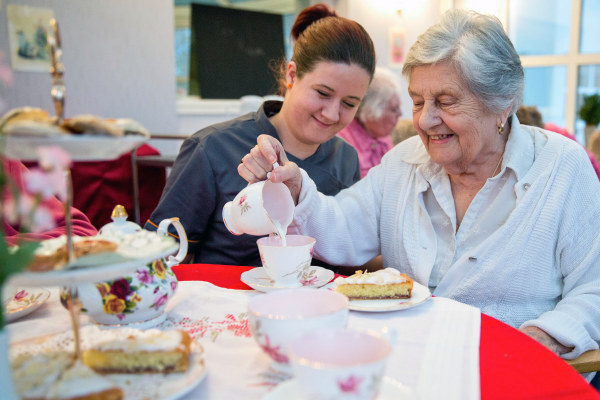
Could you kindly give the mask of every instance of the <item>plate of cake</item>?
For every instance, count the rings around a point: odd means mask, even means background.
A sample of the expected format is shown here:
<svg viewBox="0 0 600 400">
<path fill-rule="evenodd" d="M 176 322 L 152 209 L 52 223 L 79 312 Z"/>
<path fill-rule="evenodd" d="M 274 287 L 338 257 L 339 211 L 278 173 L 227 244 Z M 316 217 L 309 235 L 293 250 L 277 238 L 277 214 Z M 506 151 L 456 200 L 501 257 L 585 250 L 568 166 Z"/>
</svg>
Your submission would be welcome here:
<svg viewBox="0 0 600 400">
<path fill-rule="evenodd" d="M 169 256 L 178 250 L 179 244 L 171 237 L 158 235 L 154 232 L 142 230 L 136 232 L 113 237 L 100 234 L 96 236 L 83 237 L 73 236 L 75 260 L 69 263 L 67 259 L 66 236 L 43 240 L 35 251 L 33 260 L 24 272 L 11 276 L 10 280 L 13 285 L 32 286 L 42 285 L 47 286 L 58 285 L 62 286 L 82 281 L 95 282 L 121 276 L 134 270 L 138 267 L 154 260 Z"/>
<path fill-rule="evenodd" d="M 53 398 L 70 399 L 153 400 L 178 399 L 193 390 L 206 376 L 203 347 L 182 330 L 161 331 L 156 328 L 144 331 L 131 328 L 104 330 L 94 326 L 82 327 L 82 359 L 74 362 L 72 353 L 73 345 L 72 331 L 32 339 L 11 344 L 10 355 L 15 386 L 22 399 L 36 399 Z"/>
<path fill-rule="evenodd" d="M 408 276 L 393 268 L 387 268 L 373 272 L 363 272 L 359 270 L 355 274 L 345 278 L 340 277 L 326 287 L 343 294 L 349 298 L 349 309 L 357 311 L 372 312 L 384 312 L 401 310 L 411 308 L 424 302 L 430 298 L 431 294 L 428 288 L 416 282 Z"/>
</svg>

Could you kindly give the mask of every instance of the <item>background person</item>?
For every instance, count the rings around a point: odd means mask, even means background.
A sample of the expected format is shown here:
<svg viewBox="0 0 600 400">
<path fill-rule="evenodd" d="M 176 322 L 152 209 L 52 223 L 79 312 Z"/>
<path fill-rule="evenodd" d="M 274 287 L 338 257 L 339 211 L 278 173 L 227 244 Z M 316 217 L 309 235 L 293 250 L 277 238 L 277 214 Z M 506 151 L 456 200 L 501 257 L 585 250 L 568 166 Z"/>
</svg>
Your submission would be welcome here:
<svg viewBox="0 0 600 400">
<path fill-rule="evenodd" d="M 373 166 L 380 164 L 382 156 L 393 147 L 391 134 L 401 114 L 399 92 L 400 86 L 395 74 L 389 70 L 381 68 L 377 68 L 370 86 L 360 105 L 355 118 L 348 126 L 341 130 L 338 134 L 355 148 L 358 154 L 361 174 L 363 178 Z"/>
<path fill-rule="evenodd" d="M 375 55 L 373 43 L 364 28 L 354 21 L 339 17 L 327 6 L 320 4 L 304 9 L 298 16 L 292 29 L 295 42 L 292 60 L 283 64 L 282 73 L 286 89 L 284 101 L 266 101 L 258 111 L 226 122 L 213 125 L 198 132 L 184 142 L 169 176 L 159 204 L 145 225 L 146 229 L 155 229 L 158 222 L 167 217 L 179 217 L 186 231 L 194 262 L 218 264 L 261 265 L 255 236 L 247 235 L 235 236 L 228 231 L 222 219 L 222 210 L 225 203 L 233 199 L 247 184 L 237 173 L 240 161 L 256 143 L 259 134 L 266 134 L 280 141 L 288 157 L 307 171 L 322 192 L 333 195 L 360 179 L 358 158 L 355 150 L 343 140 L 334 136 L 353 119 L 371 81 L 375 68 Z"/>
<path fill-rule="evenodd" d="M 414 127 L 412 119 L 399 119 L 391 135 L 392 139 L 393 145 L 396 145 L 401 142 L 411 137 L 418 135 L 418 133 Z"/>
<path fill-rule="evenodd" d="M 521 124 L 526 125 L 534 126 L 560 134 L 578 143 L 579 143 L 574 135 L 569 132 L 564 128 L 562 128 L 555 124 L 551 123 L 544 123 L 542 115 L 535 105 L 531 106 L 521 105 L 517 111 L 516 114 Z M 586 150 L 589 158 L 597 177 L 600 179 L 600 166 L 592 151 Z"/>
<path fill-rule="evenodd" d="M 453 299 L 479 308 L 483 312 L 519 329 L 564 358 L 574 358 L 588 350 L 597 349 L 600 336 L 600 185 L 581 146 L 559 135 L 520 124 L 514 115 L 523 97 L 524 72 L 518 55 L 497 18 L 459 9 L 445 12 L 440 21 L 420 36 L 408 52 L 403 69 L 413 104 L 413 123 L 420 136 L 409 139 L 394 147 L 366 177 L 334 197 L 320 194 L 307 174 L 286 158 L 281 146 L 273 137 L 262 135 L 238 172 L 250 183 L 264 178 L 276 159 L 281 164 L 271 172 L 270 180 L 287 184 L 297 202 L 293 224 L 287 231 L 316 237 L 315 253 L 334 264 L 357 265 L 381 252 L 385 266 L 396 268 L 432 290 L 434 295 Z"/>
</svg>

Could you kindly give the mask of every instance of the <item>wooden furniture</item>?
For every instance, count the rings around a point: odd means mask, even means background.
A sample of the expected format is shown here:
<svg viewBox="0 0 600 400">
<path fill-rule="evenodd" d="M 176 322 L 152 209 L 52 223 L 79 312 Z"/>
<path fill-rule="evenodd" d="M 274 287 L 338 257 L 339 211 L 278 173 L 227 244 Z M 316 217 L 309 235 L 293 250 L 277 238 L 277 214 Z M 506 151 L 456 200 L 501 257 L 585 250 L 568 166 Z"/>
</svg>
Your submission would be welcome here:
<svg viewBox="0 0 600 400">
<path fill-rule="evenodd" d="M 582 373 L 592 372 L 596 371 L 600 371 L 600 350 L 591 350 L 584 353 L 580 356 L 572 360 L 565 360 L 569 364 L 579 372 Z"/>
</svg>

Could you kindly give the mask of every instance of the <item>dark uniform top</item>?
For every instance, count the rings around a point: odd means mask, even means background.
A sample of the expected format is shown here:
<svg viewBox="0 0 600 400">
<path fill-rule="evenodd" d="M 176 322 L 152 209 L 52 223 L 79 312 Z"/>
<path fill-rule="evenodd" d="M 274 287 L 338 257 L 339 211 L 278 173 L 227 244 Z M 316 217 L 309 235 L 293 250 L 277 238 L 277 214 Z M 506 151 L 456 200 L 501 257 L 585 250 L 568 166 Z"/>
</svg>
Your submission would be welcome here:
<svg viewBox="0 0 600 400">
<path fill-rule="evenodd" d="M 279 112 L 282 103 L 278 101 L 266 101 L 257 112 L 247 114 L 232 120 L 212 125 L 201 130 L 184 141 L 167 181 L 159 203 L 144 226 L 147 230 L 155 230 L 162 219 L 178 216 L 187 233 L 190 253 L 194 255 L 193 262 L 199 263 L 241 265 L 261 265 L 256 239 L 260 237 L 244 234 L 237 237 L 228 231 L 222 219 L 222 210 L 225 203 L 232 200 L 248 183 L 236 172 L 241 159 L 254 147 L 260 134 L 267 134 L 279 139 L 278 134 L 268 118 Z M 334 137 L 325 143 L 321 144 L 313 155 L 304 160 L 300 160 L 288 153 L 286 157 L 304 169 L 315 182 L 319 191 L 327 195 L 333 195 L 350 186 L 361 177 L 356 150 L 341 138 Z"/>
</svg>

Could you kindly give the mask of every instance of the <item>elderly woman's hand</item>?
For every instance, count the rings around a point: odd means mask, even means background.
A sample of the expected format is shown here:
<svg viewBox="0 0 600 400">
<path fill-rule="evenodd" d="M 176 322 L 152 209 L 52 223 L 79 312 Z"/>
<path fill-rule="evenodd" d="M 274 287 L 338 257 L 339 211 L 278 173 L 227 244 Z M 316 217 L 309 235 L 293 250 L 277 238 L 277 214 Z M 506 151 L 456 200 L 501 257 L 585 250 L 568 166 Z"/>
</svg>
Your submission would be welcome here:
<svg viewBox="0 0 600 400">
<path fill-rule="evenodd" d="M 271 136 L 262 134 L 258 137 L 256 146 L 247 154 L 243 157 L 238 168 L 238 174 L 251 183 L 262 181 L 267 179 L 267 173 L 271 172 L 268 178 L 274 183 L 281 182 L 285 184 L 289 189 L 295 204 L 297 204 L 302 184 L 302 178 L 299 167 L 295 163 L 288 160 L 282 145 L 278 140 Z M 275 161 L 280 165 L 276 168 L 272 168 Z"/>
<path fill-rule="evenodd" d="M 527 326 L 529 327 L 520 328 L 520 332 L 521 331 L 534 339 L 548 348 L 556 354 L 559 355 L 572 351 L 573 347 L 568 347 L 563 345 L 543 330 L 537 327 L 533 326 Z"/>
</svg>

